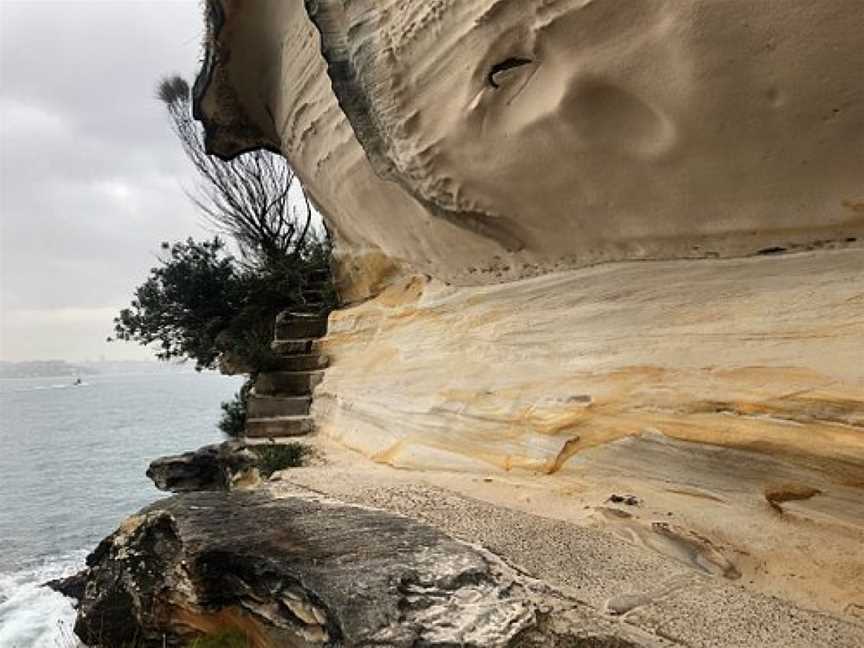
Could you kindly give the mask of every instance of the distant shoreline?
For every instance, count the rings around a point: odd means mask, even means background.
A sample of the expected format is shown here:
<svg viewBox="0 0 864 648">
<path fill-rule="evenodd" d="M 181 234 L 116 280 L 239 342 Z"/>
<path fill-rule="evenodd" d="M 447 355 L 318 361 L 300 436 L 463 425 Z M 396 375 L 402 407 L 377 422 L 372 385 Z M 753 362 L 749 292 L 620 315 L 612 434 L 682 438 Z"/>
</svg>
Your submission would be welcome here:
<svg viewBox="0 0 864 648">
<path fill-rule="evenodd" d="M 74 363 L 58 360 L 47 361 L 28 361 L 18 362 L 0 361 L 0 379 L 68 378 L 83 376 L 130 374 L 189 373 L 195 372 L 192 365 L 182 365 L 156 362 L 152 361 L 109 361 Z"/>
</svg>

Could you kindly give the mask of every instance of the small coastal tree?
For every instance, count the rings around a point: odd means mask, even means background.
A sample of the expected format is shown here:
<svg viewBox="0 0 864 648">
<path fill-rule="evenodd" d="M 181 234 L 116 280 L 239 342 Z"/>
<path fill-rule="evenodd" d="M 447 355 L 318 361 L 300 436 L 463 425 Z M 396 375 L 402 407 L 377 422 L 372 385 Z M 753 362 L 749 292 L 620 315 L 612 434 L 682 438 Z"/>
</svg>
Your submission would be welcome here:
<svg viewBox="0 0 864 648">
<path fill-rule="evenodd" d="M 114 320 L 114 338 L 154 347 L 158 359 L 165 360 L 185 359 L 194 361 L 198 370 L 215 368 L 221 355 L 228 353 L 242 360 L 251 371 L 268 369 L 274 358 L 270 350 L 274 321 L 280 310 L 304 304 L 303 291 L 308 284 L 307 278 L 314 272 L 319 272 L 327 256 L 326 242 L 321 242 L 281 263 L 272 262 L 263 267 L 240 264 L 226 249 L 224 241 L 217 236 L 207 241 L 186 240 L 182 242 L 162 244 L 163 254 L 144 283 L 135 289 L 133 301 Z M 332 290 L 324 290 L 325 307 L 336 300 Z"/>
<path fill-rule="evenodd" d="M 217 345 L 217 338 L 240 312 L 237 269 L 232 257 L 226 254 L 224 242 L 217 237 L 210 241 L 197 242 L 192 239 L 174 244 L 162 243 L 163 256 L 159 260 L 159 265 L 152 268 L 146 281 L 136 289 L 130 307 L 123 309 L 114 321 L 115 338 L 120 340 L 134 341 L 146 346 L 155 345 L 156 355 L 160 360 L 193 359 L 198 369 L 212 368 L 220 351 Z"/>
</svg>

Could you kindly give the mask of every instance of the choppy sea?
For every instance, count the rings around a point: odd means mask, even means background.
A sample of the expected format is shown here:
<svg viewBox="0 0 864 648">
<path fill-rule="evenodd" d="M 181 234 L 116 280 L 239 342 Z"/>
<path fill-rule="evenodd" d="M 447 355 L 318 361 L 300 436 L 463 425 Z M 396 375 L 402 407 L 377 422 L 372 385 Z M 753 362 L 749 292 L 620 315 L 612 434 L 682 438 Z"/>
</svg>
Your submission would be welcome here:
<svg viewBox="0 0 864 648">
<path fill-rule="evenodd" d="M 80 570 L 86 556 L 103 537 L 111 533 L 123 519 L 145 505 L 163 496 L 144 475 L 148 463 L 158 456 L 184 451 L 223 440 L 216 426 L 220 413 L 219 402 L 230 399 L 243 381 L 214 374 L 167 373 L 88 376 L 76 387 L 70 378 L 0 379 L 0 648 L 72 648 L 78 645 L 73 636 L 74 611 L 65 597 L 39 586 L 46 581 Z"/>
</svg>

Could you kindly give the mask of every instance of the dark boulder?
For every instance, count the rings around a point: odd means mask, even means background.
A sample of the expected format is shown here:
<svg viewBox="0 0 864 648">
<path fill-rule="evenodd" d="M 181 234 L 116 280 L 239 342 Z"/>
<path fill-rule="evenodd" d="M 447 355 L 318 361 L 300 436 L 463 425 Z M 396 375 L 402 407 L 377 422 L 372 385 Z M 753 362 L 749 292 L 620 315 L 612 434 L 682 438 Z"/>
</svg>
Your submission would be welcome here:
<svg viewBox="0 0 864 648">
<path fill-rule="evenodd" d="M 217 491 L 230 490 L 238 486 L 256 484 L 260 479 L 256 468 L 260 457 L 240 441 L 229 441 L 225 443 L 205 446 L 197 450 L 178 455 L 162 457 L 152 461 L 146 473 L 159 490 L 178 493 L 198 491 Z"/>
</svg>

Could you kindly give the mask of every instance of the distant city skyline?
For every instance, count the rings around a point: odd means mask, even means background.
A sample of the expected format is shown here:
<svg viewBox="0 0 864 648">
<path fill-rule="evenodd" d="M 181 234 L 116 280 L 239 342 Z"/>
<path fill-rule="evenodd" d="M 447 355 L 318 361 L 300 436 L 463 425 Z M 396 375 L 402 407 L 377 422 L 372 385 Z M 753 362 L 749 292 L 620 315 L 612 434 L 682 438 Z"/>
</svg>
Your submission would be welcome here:
<svg viewBox="0 0 864 648">
<path fill-rule="evenodd" d="M 101 2 L 100 1 L 3 1 L 0 5 L 0 360 L 15 361 L 61 359 L 74 363 L 104 356 L 107 360 L 152 360 L 150 351 L 126 342 L 105 343 L 114 318 L 155 263 L 160 241 L 209 235 L 184 191 L 193 187 L 193 176 L 154 93 L 159 77 L 177 72 L 192 80 L 199 59 L 202 24 L 198 0 Z"/>
</svg>

